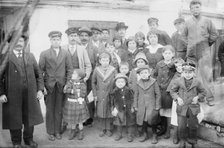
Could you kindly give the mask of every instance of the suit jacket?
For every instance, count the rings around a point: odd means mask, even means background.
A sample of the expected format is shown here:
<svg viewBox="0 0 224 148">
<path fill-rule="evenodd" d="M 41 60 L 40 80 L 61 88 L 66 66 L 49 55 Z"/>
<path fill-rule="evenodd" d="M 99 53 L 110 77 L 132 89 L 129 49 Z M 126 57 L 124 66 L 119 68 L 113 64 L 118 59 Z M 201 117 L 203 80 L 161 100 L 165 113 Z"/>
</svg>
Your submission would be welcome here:
<svg viewBox="0 0 224 148">
<path fill-rule="evenodd" d="M 89 42 L 86 47 L 86 50 L 88 54 L 90 61 L 92 65 L 92 69 L 96 69 L 95 68 L 98 62 L 99 51 L 98 51 L 97 47 L 92 44 L 92 42 Z"/>
<path fill-rule="evenodd" d="M 182 100 L 183 99 L 184 104 L 183 106 L 177 105 L 177 114 L 182 116 L 186 116 L 186 114 L 189 107 L 194 115 L 198 115 L 196 114 L 200 113 L 200 105 L 199 103 L 195 104 L 192 104 L 192 99 L 197 96 L 199 97 L 199 101 L 204 101 L 204 97 L 206 96 L 206 91 L 202 85 L 200 81 L 199 81 L 195 78 L 193 78 L 193 81 L 189 89 L 186 88 L 185 83 L 185 79 L 182 77 L 181 76 L 178 80 L 177 78 L 170 91 L 170 93 L 171 95 L 174 100 L 178 100 L 177 99 L 179 96 Z"/>
<path fill-rule="evenodd" d="M 59 91 L 63 92 L 63 88 L 66 83 L 71 77 L 73 68 L 71 58 L 68 52 L 65 50 L 61 48 L 60 49 L 58 56 L 57 57 L 53 47 L 42 52 L 40 56 L 39 62 L 39 66 L 44 77 L 44 81 L 46 89 L 51 92 L 53 91 L 53 87 L 54 89 L 56 82 L 59 89 Z"/>
<path fill-rule="evenodd" d="M 79 62 L 79 68 L 84 70 L 86 74 L 86 78 L 89 78 L 92 71 L 92 66 L 90 61 L 89 56 L 86 50 L 83 46 L 77 45 L 76 46 L 77 54 Z M 63 50 L 64 49 L 68 51 L 70 56 L 72 57 L 71 53 L 69 51 L 69 45 L 65 45 L 67 46 L 63 46 Z"/>
</svg>

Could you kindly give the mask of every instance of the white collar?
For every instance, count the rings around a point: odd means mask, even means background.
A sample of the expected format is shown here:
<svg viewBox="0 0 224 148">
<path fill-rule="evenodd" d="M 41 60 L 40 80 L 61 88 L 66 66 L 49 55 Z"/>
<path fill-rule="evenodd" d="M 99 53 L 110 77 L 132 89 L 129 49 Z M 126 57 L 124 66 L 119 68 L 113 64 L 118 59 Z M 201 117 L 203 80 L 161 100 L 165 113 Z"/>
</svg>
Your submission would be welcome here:
<svg viewBox="0 0 224 148">
<path fill-rule="evenodd" d="M 13 52 L 16 56 L 17 58 L 21 52 L 22 55 L 23 53 L 23 51 L 22 50 L 18 51 L 17 50 L 13 50 Z"/>
</svg>

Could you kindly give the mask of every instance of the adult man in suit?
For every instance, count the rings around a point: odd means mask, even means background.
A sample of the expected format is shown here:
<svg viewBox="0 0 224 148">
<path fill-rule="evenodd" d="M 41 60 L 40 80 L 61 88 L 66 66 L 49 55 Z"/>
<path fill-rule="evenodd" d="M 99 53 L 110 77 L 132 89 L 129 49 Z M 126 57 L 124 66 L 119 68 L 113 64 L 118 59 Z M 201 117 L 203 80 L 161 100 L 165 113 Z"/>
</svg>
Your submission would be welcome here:
<svg viewBox="0 0 224 148">
<path fill-rule="evenodd" d="M 43 122 L 43 119 L 38 99 L 39 101 L 43 96 L 42 90 L 44 90 L 43 79 L 37 63 L 32 53 L 28 52 L 24 49 L 26 46 L 27 36 L 22 35 L 13 49 L 9 54 L 9 57 L 7 62 L 7 66 L 5 67 L 4 72 L 0 79 L 0 100 L 3 104 L 3 129 L 9 129 L 10 131 L 11 138 L 14 148 L 22 148 L 21 142 L 22 138 L 22 127 L 23 129 L 23 139 L 26 146 L 36 148 L 38 145 L 33 139 L 34 126 Z"/>
<path fill-rule="evenodd" d="M 120 37 L 122 38 L 122 47 L 123 49 L 127 49 L 127 48 L 126 41 L 127 43 L 126 34 L 126 30 L 128 29 L 128 25 L 127 27 L 124 22 L 119 22 L 116 27 L 115 29 Z"/>
<path fill-rule="evenodd" d="M 66 83 L 71 77 L 73 67 L 72 66 L 71 58 L 68 52 L 60 47 L 61 39 L 61 32 L 57 31 L 53 31 L 48 34 L 51 44 L 51 48 L 46 50 L 41 53 L 39 62 L 39 66 L 44 77 L 44 83 L 46 90 L 47 93 L 46 98 L 46 126 L 47 132 L 49 135 L 49 140 L 54 141 L 56 137 L 56 139 L 60 139 L 62 138 L 60 132 L 61 132 L 62 116 L 62 109 L 64 98 L 63 92 L 63 88 Z"/>
</svg>

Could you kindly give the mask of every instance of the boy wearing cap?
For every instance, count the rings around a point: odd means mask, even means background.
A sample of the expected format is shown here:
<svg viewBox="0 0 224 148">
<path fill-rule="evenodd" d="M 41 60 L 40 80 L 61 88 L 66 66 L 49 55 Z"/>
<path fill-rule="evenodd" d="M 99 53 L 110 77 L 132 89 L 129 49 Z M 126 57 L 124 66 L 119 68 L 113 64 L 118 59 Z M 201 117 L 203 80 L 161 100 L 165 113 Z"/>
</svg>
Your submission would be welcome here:
<svg viewBox="0 0 224 148">
<path fill-rule="evenodd" d="M 142 127 L 144 134 L 141 140 L 139 141 L 143 142 L 147 140 L 149 136 L 148 135 L 148 130 L 147 128 L 149 124 L 152 128 L 153 136 L 152 140 L 152 144 L 157 144 L 158 142 L 156 131 L 156 127 L 158 123 L 159 110 L 161 106 L 161 95 L 159 87 L 157 82 L 155 79 L 151 77 L 152 70 L 148 65 L 144 65 L 139 68 L 138 67 L 137 73 L 139 73 L 141 79 L 138 81 L 134 95 L 134 108 L 137 113 L 136 114 L 136 120 L 138 125 Z"/>
<path fill-rule="evenodd" d="M 110 137 L 112 136 L 112 131 L 111 133 L 112 127 L 111 128 L 112 121 L 112 117 L 110 103 L 109 97 L 109 93 L 112 89 L 114 85 L 113 84 L 115 76 L 117 72 L 115 68 L 114 67 L 110 65 L 111 59 L 111 57 L 109 53 L 107 52 L 102 52 L 99 57 L 99 61 L 100 65 L 96 67 L 93 73 L 92 80 L 92 87 L 93 95 L 95 99 L 96 105 L 96 114 L 99 120 L 100 124 L 100 129 L 101 131 L 99 135 L 101 137 L 105 135 L 105 134 Z"/>
<path fill-rule="evenodd" d="M 127 27 L 124 22 L 119 22 L 116 27 L 115 29 L 120 37 L 121 37 L 122 43 L 122 47 L 123 49 L 127 49 L 127 47 L 126 40 L 127 42 L 126 35 L 126 30 L 128 29 L 128 25 Z"/>
<path fill-rule="evenodd" d="M 184 40 L 187 44 L 187 53 L 186 55 L 187 61 L 191 62 L 195 62 L 198 68 L 198 78 L 201 78 L 201 82 L 202 82 L 207 92 L 206 100 L 209 106 L 210 105 L 214 105 L 213 100 L 214 102 L 214 96 L 211 90 L 213 86 L 212 87 L 211 81 L 213 77 L 212 74 L 212 70 L 208 71 L 207 69 L 212 69 L 212 60 L 211 47 L 218 37 L 218 33 L 214 25 L 211 20 L 208 19 L 203 17 L 201 13 L 201 6 L 202 4 L 200 0 L 192 0 L 190 3 L 190 10 L 192 14 L 192 17 L 185 22 L 185 28 L 184 26 L 183 36 Z"/>
<path fill-rule="evenodd" d="M 204 101 L 204 97 L 206 96 L 206 91 L 199 80 L 194 77 L 195 76 L 196 66 L 192 63 L 184 63 L 183 66 L 183 72 L 182 76 L 184 76 L 176 80 L 176 83 L 174 83 L 170 91 L 170 93 L 173 99 L 177 102 L 177 106 L 178 124 L 178 132 L 180 140 L 180 144 L 179 147 L 183 148 L 186 146 L 186 142 L 190 143 L 191 144 L 193 148 L 197 147 L 197 135 L 198 121 L 197 116 L 200 112 L 200 107 L 199 100 L 200 102 Z M 188 126 L 189 132 L 185 131 L 187 130 L 187 126 Z M 185 133 L 189 133 L 188 135 Z"/>
<path fill-rule="evenodd" d="M 156 34 L 159 34 L 158 39 L 158 43 L 164 46 L 167 45 L 171 45 L 172 43 L 171 39 L 168 34 L 164 31 L 158 29 L 158 25 L 159 27 L 158 22 L 159 20 L 157 18 L 151 17 L 146 21 L 148 22 L 149 30 L 150 31 L 154 30 L 158 33 Z"/>
<path fill-rule="evenodd" d="M 112 109 L 112 115 L 115 117 L 114 120 L 113 124 L 117 126 L 117 136 L 115 137 L 115 141 L 119 141 L 122 137 L 122 133 L 123 127 L 127 127 L 128 131 L 128 142 L 132 142 L 133 140 L 133 134 L 135 122 L 136 120 L 134 111 L 133 106 L 134 98 L 134 94 L 132 90 L 128 87 L 128 77 L 125 75 L 121 73 L 120 73 L 118 74 L 117 74 L 114 81 L 116 86 L 112 91 L 110 94 L 111 105 Z"/>
<path fill-rule="evenodd" d="M 46 126 L 47 132 L 49 135 L 49 140 L 54 141 L 56 137 L 56 139 L 60 139 L 62 138 L 60 134 L 61 130 L 62 120 L 62 110 L 64 98 L 63 89 L 64 85 L 68 82 L 71 77 L 73 67 L 72 66 L 71 58 L 69 54 L 66 50 L 62 49 L 60 45 L 61 41 L 61 32 L 57 31 L 53 31 L 49 33 L 49 36 L 51 44 L 51 48 L 44 51 L 40 54 L 39 65 L 41 72 L 41 73 L 44 77 L 45 83 L 44 82 L 45 87 L 46 97 Z"/>
<path fill-rule="evenodd" d="M 174 48 L 176 53 L 176 56 L 177 58 L 182 57 L 180 58 L 185 59 L 186 55 L 187 48 L 187 44 L 184 41 L 182 37 L 182 34 L 184 27 L 185 20 L 183 18 L 179 18 L 174 21 L 174 25 L 176 29 L 176 32 L 174 32 L 171 38 L 172 40 L 172 44 Z"/>
</svg>

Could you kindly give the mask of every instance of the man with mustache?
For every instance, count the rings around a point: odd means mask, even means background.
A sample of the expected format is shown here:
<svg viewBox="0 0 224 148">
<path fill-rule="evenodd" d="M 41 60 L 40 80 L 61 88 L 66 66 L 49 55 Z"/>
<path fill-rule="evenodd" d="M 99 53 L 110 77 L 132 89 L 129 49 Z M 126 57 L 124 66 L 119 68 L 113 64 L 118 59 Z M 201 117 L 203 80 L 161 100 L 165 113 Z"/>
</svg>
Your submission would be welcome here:
<svg viewBox="0 0 224 148">
<path fill-rule="evenodd" d="M 40 107 L 39 101 L 43 96 L 44 84 L 42 75 L 35 58 L 33 54 L 29 52 L 25 49 L 27 42 L 28 36 L 22 35 L 18 40 L 16 45 L 13 49 L 9 54 L 9 57 L 7 62 L 7 66 L 5 67 L 4 72 L 0 79 L 0 102 L 3 103 L 3 108 L 2 112 L 3 118 L 3 129 L 9 129 L 12 143 L 14 148 L 22 148 L 21 142 L 22 140 L 22 127 L 23 129 L 23 139 L 25 144 L 28 147 L 36 148 L 38 145 L 33 139 L 34 125 L 37 125 L 43 122 L 43 119 Z"/>
<path fill-rule="evenodd" d="M 98 57 L 98 52 L 99 54 L 97 47 L 96 47 L 90 42 L 90 38 L 92 35 L 92 34 L 91 30 L 87 27 L 83 27 L 79 29 L 79 35 L 81 43 L 81 44 L 86 50 L 90 59 L 91 65 L 92 65 L 92 69 L 95 69 L 95 67 L 97 63 Z M 94 114 L 94 102 L 89 102 L 88 104 L 89 114 L 90 112 L 90 117 L 84 124 L 84 125 L 88 125 L 92 126 Z M 91 80 L 92 72 L 90 76 L 90 77 L 87 81 L 87 94 L 89 94 L 91 92 L 92 88 L 91 84 Z"/>
</svg>

